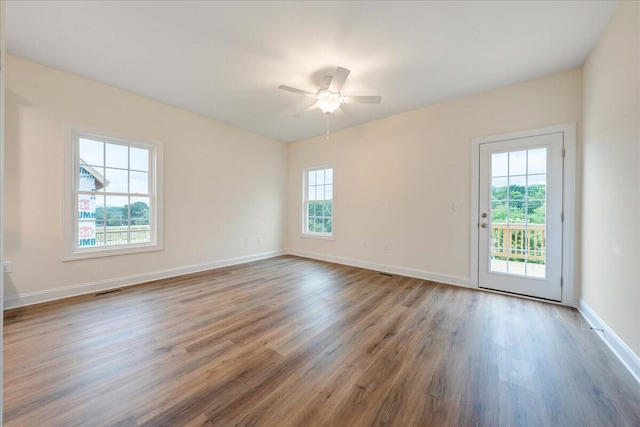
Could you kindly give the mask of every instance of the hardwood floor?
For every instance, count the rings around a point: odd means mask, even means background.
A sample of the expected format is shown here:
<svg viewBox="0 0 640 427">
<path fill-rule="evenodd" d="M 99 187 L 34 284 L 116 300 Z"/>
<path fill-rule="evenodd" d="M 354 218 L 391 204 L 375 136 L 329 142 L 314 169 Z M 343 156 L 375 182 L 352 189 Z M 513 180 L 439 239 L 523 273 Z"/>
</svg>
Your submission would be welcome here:
<svg viewBox="0 0 640 427">
<path fill-rule="evenodd" d="M 366 270 L 287 256 L 133 287 L 100 296 L 88 296 L 6 312 L 4 336 L 4 418 L 7 426 L 218 426 L 245 425 L 284 426 L 441 426 L 640 426 L 640 387 L 574 309 L 398 276 L 392 277 Z"/>
</svg>

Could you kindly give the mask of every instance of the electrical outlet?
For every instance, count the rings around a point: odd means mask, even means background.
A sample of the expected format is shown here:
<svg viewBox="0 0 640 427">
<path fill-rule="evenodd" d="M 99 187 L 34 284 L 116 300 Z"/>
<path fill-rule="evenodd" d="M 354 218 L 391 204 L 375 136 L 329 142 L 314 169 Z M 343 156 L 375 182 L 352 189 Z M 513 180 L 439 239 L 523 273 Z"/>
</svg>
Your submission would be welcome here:
<svg viewBox="0 0 640 427">
<path fill-rule="evenodd" d="M 464 209 L 464 202 L 458 201 L 457 201 L 453 203 L 453 210 L 456 211 L 463 211 Z"/>
<path fill-rule="evenodd" d="M 5 261 L 7 262 L 3 262 L 3 273 L 12 273 L 13 271 L 13 265 L 11 261 Z"/>
</svg>

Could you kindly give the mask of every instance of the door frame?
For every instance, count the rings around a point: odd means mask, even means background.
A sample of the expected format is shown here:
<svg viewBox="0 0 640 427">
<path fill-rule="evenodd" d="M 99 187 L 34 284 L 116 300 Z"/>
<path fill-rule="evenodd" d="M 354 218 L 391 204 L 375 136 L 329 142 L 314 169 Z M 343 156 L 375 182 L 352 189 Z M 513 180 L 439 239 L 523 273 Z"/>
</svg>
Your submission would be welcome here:
<svg viewBox="0 0 640 427">
<path fill-rule="evenodd" d="M 503 293 L 499 291 L 494 291 L 479 287 L 479 191 L 480 169 L 480 144 L 544 135 L 554 133 L 563 133 L 564 152 L 562 189 L 563 187 L 562 210 L 564 217 L 562 239 L 562 284 L 560 304 L 575 307 L 574 292 L 575 246 L 576 193 L 576 123 L 574 122 L 527 130 L 480 137 L 472 139 L 471 180 L 470 226 L 471 234 L 470 259 L 470 287 L 480 290 Z M 538 300 L 535 297 L 526 297 Z"/>
</svg>

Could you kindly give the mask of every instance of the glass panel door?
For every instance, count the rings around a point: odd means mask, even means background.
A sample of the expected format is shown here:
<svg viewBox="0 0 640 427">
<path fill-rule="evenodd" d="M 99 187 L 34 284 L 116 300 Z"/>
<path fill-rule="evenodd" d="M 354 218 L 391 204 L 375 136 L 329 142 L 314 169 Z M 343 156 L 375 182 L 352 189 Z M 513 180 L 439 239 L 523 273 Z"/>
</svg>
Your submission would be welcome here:
<svg viewBox="0 0 640 427">
<path fill-rule="evenodd" d="M 560 281 L 562 258 L 562 159 L 563 133 L 553 134 L 482 144 L 480 148 L 479 241 L 479 287 L 556 300 L 561 300 L 561 286 Z"/>
</svg>

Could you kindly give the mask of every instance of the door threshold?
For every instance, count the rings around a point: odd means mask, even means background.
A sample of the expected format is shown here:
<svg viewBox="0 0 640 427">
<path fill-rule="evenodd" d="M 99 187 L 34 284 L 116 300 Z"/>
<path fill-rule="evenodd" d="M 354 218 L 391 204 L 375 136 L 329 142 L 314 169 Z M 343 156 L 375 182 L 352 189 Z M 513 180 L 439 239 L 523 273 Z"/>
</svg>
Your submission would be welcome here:
<svg viewBox="0 0 640 427">
<path fill-rule="evenodd" d="M 502 295 L 515 297 L 529 300 L 547 303 L 569 307 L 575 307 L 572 305 L 564 305 L 561 301 L 532 296 L 505 291 L 488 288 L 480 287 L 475 288 L 482 291 L 494 293 Z"/>
</svg>

